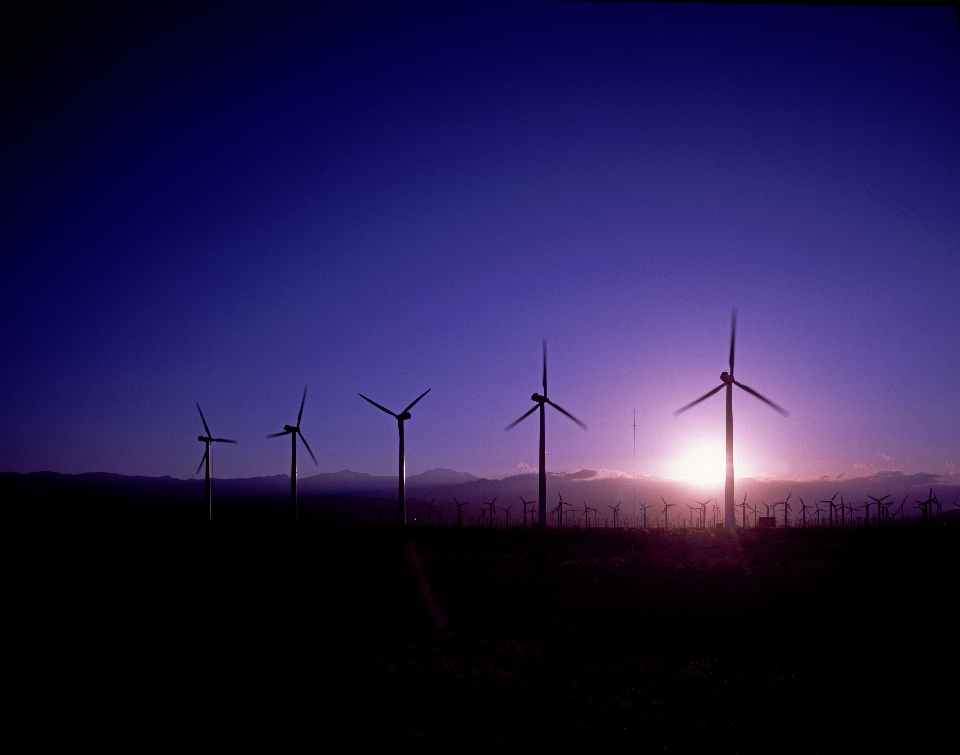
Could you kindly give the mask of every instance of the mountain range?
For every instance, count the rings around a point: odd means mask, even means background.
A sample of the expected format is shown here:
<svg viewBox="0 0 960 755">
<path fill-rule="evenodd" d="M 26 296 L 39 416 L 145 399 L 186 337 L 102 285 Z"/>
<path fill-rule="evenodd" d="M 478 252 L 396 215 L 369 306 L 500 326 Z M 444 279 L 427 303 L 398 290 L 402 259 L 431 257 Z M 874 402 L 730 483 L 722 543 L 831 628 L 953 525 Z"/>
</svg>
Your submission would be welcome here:
<svg viewBox="0 0 960 755">
<path fill-rule="evenodd" d="M 124 511 L 155 511 L 191 508 L 203 500 L 204 480 L 119 475 L 110 473 L 61 474 L 50 472 L 21 473 L 0 472 L 0 496 L 9 511 L 25 512 L 56 511 L 58 516 L 68 512 L 74 516 L 106 508 Z M 800 518 L 800 497 L 809 504 L 807 517 L 815 517 L 813 505 L 836 494 L 860 506 L 869 496 L 892 496 L 895 508 L 906 498 L 905 515 L 916 516 L 915 501 L 925 499 L 931 486 L 936 492 L 946 513 L 960 497 L 959 480 L 928 473 L 877 472 L 867 477 L 797 481 L 744 479 L 737 481 L 737 504 L 746 496 L 749 505 L 772 504 L 791 495 L 791 519 Z M 695 500 L 722 500 L 722 484 L 715 490 L 696 489 L 678 480 L 648 476 L 634 478 L 585 469 L 572 473 L 551 473 L 548 477 L 548 506 L 553 508 L 561 496 L 579 509 L 585 502 L 601 510 L 601 517 L 612 515 L 608 508 L 622 502 L 621 516 L 634 517 L 633 501 L 652 505 L 652 513 L 662 509 L 661 497 L 672 503 L 692 505 Z M 537 475 L 529 472 L 500 479 L 480 478 L 465 472 L 439 468 L 407 477 L 407 495 L 410 506 L 436 499 L 438 505 L 451 503 L 454 498 L 474 505 L 497 498 L 498 507 L 515 505 L 514 516 L 521 508 L 520 497 L 532 502 L 537 496 Z M 378 476 L 346 470 L 298 478 L 298 493 L 302 501 L 325 499 L 324 506 L 353 506 L 357 499 L 367 500 L 359 505 L 389 507 L 397 494 L 397 477 Z M 289 475 L 213 480 L 213 501 L 234 501 L 233 507 L 257 508 L 257 501 L 273 501 L 272 508 L 282 507 L 289 496 Z M 670 511 L 670 517 L 687 518 L 689 511 L 680 504 Z"/>
</svg>

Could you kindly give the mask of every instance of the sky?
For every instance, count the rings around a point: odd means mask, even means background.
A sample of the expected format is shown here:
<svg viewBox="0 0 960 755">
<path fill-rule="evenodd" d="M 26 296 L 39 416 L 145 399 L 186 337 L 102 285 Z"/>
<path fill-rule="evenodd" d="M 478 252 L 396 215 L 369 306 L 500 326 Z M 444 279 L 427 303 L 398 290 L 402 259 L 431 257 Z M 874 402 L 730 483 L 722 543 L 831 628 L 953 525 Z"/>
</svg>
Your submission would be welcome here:
<svg viewBox="0 0 960 755">
<path fill-rule="evenodd" d="M 749 6 L 605 3 L 234 3 L 43 6 L 5 24 L 0 373 L 0 471 L 191 476 L 203 454 L 198 401 L 214 435 L 240 441 L 213 451 L 215 477 L 287 474 L 290 443 L 265 437 L 295 420 L 304 386 L 309 385 L 301 428 L 320 465 L 301 455 L 300 475 L 349 469 L 379 475 L 396 473 L 397 422 L 358 397 L 359 392 L 397 412 L 429 388 L 406 424 L 407 474 L 443 467 L 496 479 L 537 467 L 537 415 L 505 433 L 540 388 L 541 340 L 548 341 L 549 397 L 589 426 L 586 431 L 551 409 L 547 419 L 547 468 L 723 481 L 724 405 L 722 393 L 676 417 L 674 411 L 715 387 L 727 365 L 731 310 L 738 308 L 736 378 L 790 411 L 786 419 L 741 390 L 734 395 L 736 475 L 788 479 L 865 475 L 882 469 L 956 476 L 960 445 L 960 26 L 951 7 Z"/>
</svg>

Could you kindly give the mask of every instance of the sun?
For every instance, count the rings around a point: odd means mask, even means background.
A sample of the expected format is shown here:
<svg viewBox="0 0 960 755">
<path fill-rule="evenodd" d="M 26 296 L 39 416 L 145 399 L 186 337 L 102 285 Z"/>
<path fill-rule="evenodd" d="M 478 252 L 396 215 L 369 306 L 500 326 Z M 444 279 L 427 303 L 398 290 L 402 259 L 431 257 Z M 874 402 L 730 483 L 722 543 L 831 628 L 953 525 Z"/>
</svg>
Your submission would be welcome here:
<svg viewBox="0 0 960 755">
<path fill-rule="evenodd" d="M 671 459 L 668 464 L 669 476 L 695 486 L 707 488 L 723 486 L 725 478 L 725 452 L 722 444 L 700 440 L 689 444 Z"/>
</svg>

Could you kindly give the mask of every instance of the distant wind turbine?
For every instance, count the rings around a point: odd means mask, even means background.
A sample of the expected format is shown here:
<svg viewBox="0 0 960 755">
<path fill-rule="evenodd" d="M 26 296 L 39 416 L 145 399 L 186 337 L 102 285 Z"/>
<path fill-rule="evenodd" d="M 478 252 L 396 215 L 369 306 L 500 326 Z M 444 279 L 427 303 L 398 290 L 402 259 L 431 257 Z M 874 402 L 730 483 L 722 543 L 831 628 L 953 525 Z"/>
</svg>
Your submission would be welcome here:
<svg viewBox="0 0 960 755">
<path fill-rule="evenodd" d="M 212 521 L 212 500 L 211 475 L 210 444 L 214 442 L 222 442 L 236 444 L 238 441 L 219 438 L 213 438 L 200 408 L 199 403 L 196 404 L 207 436 L 198 436 L 198 440 L 205 443 L 205 453 L 195 474 L 199 473 L 201 467 L 206 465 L 205 480 L 205 496 L 208 507 L 209 520 Z"/>
<path fill-rule="evenodd" d="M 361 397 L 381 410 L 397 419 L 399 436 L 398 509 L 398 523 L 402 525 L 406 523 L 405 475 L 404 422 L 411 418 L 409 411 L 432 389 L 428 389 L 405 408 L 401 413 L 397 414 L 389 410 L 365 396 L 358 393 Z"/>
<path fill-rule="evenodd" d="M 547 362 L 546 339 L 543 339 L 543 373 L 542 377 L 543 389 L 543 395 L 536 393 L 532 394 L 531 398 L 536 405 L 504 429 L 506 431 L 511 429 L 539 408 L 540 431 L 539 438 L 539 482 L 538 527 L 546 528 L 547 521 L 545 437 L 545 404 L 549 404 L 579 425 L 582 429 L 586 430 L 587 426 L 561 407 L 547 398 Z M 562 506 L 561 508 L 561 516 L 558 522 L 558 526 L 562 526 Z"/>
<path fill-rule="evenodd" d="M 735 385 L 756 397 L 784 416 L 789 416 L 788 412 L 751 388 L 734 379 L 734 364 L 737 311 L 735 308 L 732 313 L 729 359 L 729 373 L 725 371 L 720 374 L 721 384 L 696 400 L 674 412 L 675 416 L 689 409 L 726 387 L 726 471 L 724 521 L 726 527 L 733 530 L 735 525 L 733 435 L 732 387 Z"/>
<path fill-rule="evenodd" d="M 527 501 L 521 496 L 519 496 L 523 506 L 524 526 L 523 524 L 525 530 L 527 527 L 527 506 L 531 505 L 534 501 Z M 532 518 L 532 511 L 531 513 L 531 520 Z"/>
<path fill-rule="evenodd" d="M 457 507 L 457 528 L 462 527 L 462 508 L 470 502 L 466 502 L 460 503 L 455 497 L 453 499 Z"/>
<path fill-rule="evenodd" d="M 284 425 L 283 431 L 266 436 L 270 438 L 291 434 L 292 444 L 291 477 L 291 508 L 294 521 L 298 520 L 297 479 L 297 437 L 299 436 L 315 464 L 319 465 L 300 429 L 307 389 L 305 385 L 296 426 Z"/>
</svg>

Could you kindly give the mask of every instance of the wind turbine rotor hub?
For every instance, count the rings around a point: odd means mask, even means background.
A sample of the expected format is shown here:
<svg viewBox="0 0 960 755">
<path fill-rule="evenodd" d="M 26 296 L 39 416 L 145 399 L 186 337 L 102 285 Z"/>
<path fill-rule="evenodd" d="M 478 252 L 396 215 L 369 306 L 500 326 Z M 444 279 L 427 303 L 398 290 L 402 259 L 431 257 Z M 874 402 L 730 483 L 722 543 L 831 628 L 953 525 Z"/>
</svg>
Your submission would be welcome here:
<svg viewBox="0 0 960 755">
<path fill-rule="evenodd" d="M 214 441 L 212 437 L 198 436 L 198 440 L 201 442 L 210 442 Z"/>
<path fill-rule="evenodd" d="M 734 379 L 730 374 L 725 371 L 721 373 L 720 378 L 723 383 L 728 384 L 732 383 Z"/>
<path fill-rule="evenodd" d="M 397 416 L 398 421 L 403 421 L 411 419 L 411 415 L 412 416 L 409 412 L 406 411 Z"/>
<path fill-rule="evenodd" d="M 298 428 L 287 425 L 284 425 L 284 431 L 288 433 L 296 432 Z"/>
<path fill-rule="evenodd" d="M 537 393 L 533 393 L 531 397 L 532 400 L 539 403 L 544 403 L 547 399 L 543 396 Z"/>
</svg>

